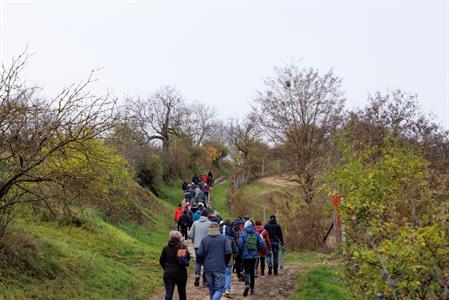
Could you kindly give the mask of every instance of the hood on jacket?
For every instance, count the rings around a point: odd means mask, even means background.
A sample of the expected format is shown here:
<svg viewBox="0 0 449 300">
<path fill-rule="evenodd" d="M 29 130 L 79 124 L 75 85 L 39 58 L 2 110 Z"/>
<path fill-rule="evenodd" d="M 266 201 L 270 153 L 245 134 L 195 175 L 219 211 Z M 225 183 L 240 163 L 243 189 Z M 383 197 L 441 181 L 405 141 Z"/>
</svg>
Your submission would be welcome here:
<svg viewBox="0 0 449 300">
<path fill-rule="evenodd" d="M 201 222 L 205 222 L 210 220 L 206 217 L 204 216 L 201 216 L 199 220 Z"/>
<path fill-rule="evenodd" d="M 214 222 L 213 222 L 208 229 L 208 235 L 211 236 L 216 236 L 220 234 L 220 229 L 218 224 Z"/>
<path fill-rule="evenodd" d="M 270 219 L 268 223 L 271 224 L 277 224 L 277 223 L 276 219 Z"/>
<path fill-rule="evenodd" d="M 264 229 L 264 226 L 260 225 L 257 225 L 255 228 L 258 233 L 262 233 Z"/>
<path fill-rule="evenodd" d="M 256 231 L 255 227 L 252 225 L 245 227 L 244 231 L 248 233 L 248 234 L 255 233 Z"/>
</svg>

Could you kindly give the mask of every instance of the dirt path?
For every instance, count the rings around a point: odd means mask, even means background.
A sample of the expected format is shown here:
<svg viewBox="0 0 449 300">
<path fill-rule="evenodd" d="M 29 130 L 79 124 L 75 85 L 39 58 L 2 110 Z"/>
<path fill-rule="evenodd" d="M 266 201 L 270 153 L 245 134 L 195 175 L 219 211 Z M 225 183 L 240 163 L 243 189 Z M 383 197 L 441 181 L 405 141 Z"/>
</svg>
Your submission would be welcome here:
<svg viewBox="0 0 449 300">
<path fill-rule="evenodd" d="M 288 299 L 289 295 L 292 294 L 295 288 L 295 275 L 294 277 L 295 270 L 291 268 L 285 268 L 278 276 L 270 275 L 271 276 L 266 275 L 263 277 L 260 276 L 256 278 L 255 289 L 255 295 L 244 297 L 243 296 L 244 283 L 238 281 L 235 274 L 232 275 L 232 282 L 231 297 L 238 300 L 245 299 L 251 300 L 252 299 L 265 300 Z M 189 275 L 187 286 L 187 300 L 210 300 L 208 288 L 204 287 L 200 284 L 200 287 L 194 287 L 194 275 Z M 164 293 L 163 293 L 150 299 L 153 300 L 159 300 L 164 299 Z M 177 293 L 175 290 L 174 300 L 179 300 Z M 194 263 L 193 258 L 191 263 Z M 222 299 L 228 299 L 223 297 Z"/>
</svg>

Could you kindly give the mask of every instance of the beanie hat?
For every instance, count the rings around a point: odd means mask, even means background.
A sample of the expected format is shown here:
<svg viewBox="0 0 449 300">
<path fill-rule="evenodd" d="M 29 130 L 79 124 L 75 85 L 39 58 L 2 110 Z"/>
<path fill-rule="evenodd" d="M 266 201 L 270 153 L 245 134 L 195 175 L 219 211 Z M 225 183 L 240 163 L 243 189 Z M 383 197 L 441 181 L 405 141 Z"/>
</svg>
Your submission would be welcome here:
<svg viewBox="0 0 449 300">
<path fill-rule="evenodd" d="M 276 216 L 274 214 L 270 216 L 270 219 L 276 220 Z"/>
<path fill-rule="evenodd" d="M 249 220 L 247 220 L 244 224 L 244 228 L 245 228 L 249 227 L 253 225 L 251 221 Z"/>
</svg>

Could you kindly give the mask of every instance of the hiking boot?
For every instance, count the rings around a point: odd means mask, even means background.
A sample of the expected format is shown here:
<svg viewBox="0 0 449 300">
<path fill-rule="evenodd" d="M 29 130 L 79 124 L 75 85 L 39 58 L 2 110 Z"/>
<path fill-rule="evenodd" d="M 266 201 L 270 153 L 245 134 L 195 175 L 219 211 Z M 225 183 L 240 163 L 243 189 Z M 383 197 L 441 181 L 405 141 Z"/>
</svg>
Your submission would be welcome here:
<svg viewBox="0 0 449 300">
<path fill-rule="evenodd" d="M 223 293 L 223 297 L 227 298 L 231 298 L 230 293 L 230 291 L 226 291 Z"/>
<path fill-rule="evenodd" d="M 274 271 L 274 275 L 278 275 L 278 270 L 276 268 Z"/>
<path fill-rule="evenodd" d="M 246 297 L 248 296 L 248 293 L 250 289 L 249 286 L 245 286 L 244 293 L 243 291 L 243 296 Z"/>
<path fill-rule="evenodd" d="M 272 273 L 272 268 L 269 268 L 268 271 L 268 275 L 271 275 Z"/>
<path fill-rule="evenodd" d="M 254 289 L 250 289 L 250 295 L 254 295 L 255 293 Z"/>
<path fill-rule="evenodd" d="M 194 286 L 199 287 L 199 283 L 200 277 L 199 276 L 195 276 Z"/>
</svg>

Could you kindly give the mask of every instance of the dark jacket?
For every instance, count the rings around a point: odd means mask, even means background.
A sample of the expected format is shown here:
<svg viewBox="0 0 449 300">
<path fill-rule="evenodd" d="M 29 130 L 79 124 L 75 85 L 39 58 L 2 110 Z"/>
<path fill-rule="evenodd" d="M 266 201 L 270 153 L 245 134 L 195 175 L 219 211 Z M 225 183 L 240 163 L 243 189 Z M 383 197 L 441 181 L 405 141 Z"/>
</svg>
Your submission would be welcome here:
<svg viewBox="0 0 449 300">
<path fill-rule="evenodd" d="M 192 224 L 192 220 L 188 212 L 186 211 L 184 211 L 184 213 L 181 218 L 179 223 L 180 223 L 181 226 L 185 226 L 190 227 Z"/>
<path fill-rule="evenodd" d="M 187 267 L 183 266 L 178 263 L 177 254 L 178 249 L 181 244 L 181 242 L 177 240 L 170 240 L 167 246 L 163 248 L 159 261 L 161 266 L 164 270 L 164 274 L 163 277 L 168 278 L 176 278 L 178 279 L 187 278 Z M 190 258 L 190 254 L 188 253 L 188 257 Z"/>
<path fill-rule="evenodd" d="M 264 228 L 268 233 L 270 238 L 270 242 L 273 243 L 277 243 L 284 244 L 283 235 L 281 227 L 277 222 L 276 219 L 270 219 L 268 223 L 267 223 Z"/>
</svg>

